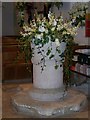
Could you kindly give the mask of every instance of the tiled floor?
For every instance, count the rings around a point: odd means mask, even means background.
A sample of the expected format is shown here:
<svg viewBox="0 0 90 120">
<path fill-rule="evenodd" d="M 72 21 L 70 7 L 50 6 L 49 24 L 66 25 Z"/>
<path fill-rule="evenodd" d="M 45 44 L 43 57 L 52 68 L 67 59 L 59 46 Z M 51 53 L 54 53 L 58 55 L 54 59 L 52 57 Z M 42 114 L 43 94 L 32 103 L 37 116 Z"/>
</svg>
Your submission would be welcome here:
<svg viewBox="0 0 90 120">
<path fill-rule="evenodd" d="M 23 83 L 25 84 L 4 84 L 2 87 L 2 114 L 3 118 L 30 118 L 31 116 L 24 115 L 20 114 L 17 113 L 19 112 L 16 112 L 11 103 L 11 96 L 12 96 L 18 92 L 22 90 L 22 87 L 21 89 L 20 85 L 25 87 L 26 90 L 28 85 L 29 87 L 29 83 L 27 84 Z M 88 114 L 89 110 L 88 107 L 85 107 L 82 111 L 74 113 L 70 115 L 62 116 L 65 118 L 88 118 L 89 112 Z M 33 116 L 34 118 L 38 116 Z M 56 116 L 59 117 L 60 119 L 60 116 Z"/>
</svg>

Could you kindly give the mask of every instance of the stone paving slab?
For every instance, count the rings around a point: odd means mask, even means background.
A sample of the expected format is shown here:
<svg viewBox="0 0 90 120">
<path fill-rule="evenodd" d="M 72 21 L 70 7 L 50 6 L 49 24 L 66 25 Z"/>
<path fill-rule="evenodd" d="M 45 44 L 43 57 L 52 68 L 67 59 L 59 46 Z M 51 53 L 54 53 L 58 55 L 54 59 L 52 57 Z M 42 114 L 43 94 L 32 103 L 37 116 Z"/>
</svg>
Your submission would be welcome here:
<svg viewBox="0 0 90 120">
<path fill-rule="evenodd" d="M 3 85 L 2 94 L 3 92 L 2 99 L 2 106 L 3 110 L 2 108 L 3 115 L 2 113 L 3 118 L 38 118 L 38 116 L 37 114 L 33 114 L 33 111 L 31 115 L 28 115 L 20 113 L 17 112 L 16 109 L 15 110 L 11 103 L 11 97 L 12 97 L 19 92 L 20 92 L 20 89 L 22 92 L 22 90 L 26 91 L 30 89 L 30 85 L 29 83 L 27 84 L 17 84 L 17 88 L 15 84 L 11 84 Z M 88 118 L 88 114 L 89 110 L 87 106 L 83 109 L 79 111 L 81 112 L 75 112 L 71 114 L 67 115 L 69 114 L 62 116 L 58 115 L 60 114 L 49 116 L 49 118 Z M 44 116 L 39 116 L 39 117 L 44 118 L 48 118 Z M 19 91 L 18 89 L 19 88 Z M 12 90 L 13 89 L 15 90 Z"/>
<path fill-rule="evenodd" d="M 70 89 L 67 91 L 67 95 L 59 100 L 57 101 L 41 101 L 32 99 L 31 95 L 30 97 L 30 92 L 32 92 L 32 89 L 29 88 L 28 90 L 22 91 L 17 94 L 16 95 L 12 97 L 12 103 L 14 107 L 15 107 L 17 111 L 25 114 L 25 113 L 29 115 L 33 113 L 34 114 L 38 114 L 38 118 L 40 115 L 45 116 L 50 116 L 58 114 L 62 116 L 62 115 L 69 114 L 73 112 L 78 112 L 86 105 L 87 101 L 87 100 L 86 96 L 78 91 L 77 91 Z"/>
</svg>

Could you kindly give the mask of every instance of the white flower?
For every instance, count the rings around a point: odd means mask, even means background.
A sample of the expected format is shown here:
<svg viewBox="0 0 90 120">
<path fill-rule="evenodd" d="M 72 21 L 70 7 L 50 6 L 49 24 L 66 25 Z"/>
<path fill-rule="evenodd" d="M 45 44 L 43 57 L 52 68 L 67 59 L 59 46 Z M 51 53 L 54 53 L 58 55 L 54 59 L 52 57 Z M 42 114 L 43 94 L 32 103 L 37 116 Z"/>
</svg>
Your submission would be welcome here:
<svg viewBox="0 0 90 120">
<path fill-rule="evenodd" d="M 67 24 L 65 22 L 64 27 L 67 27 Z"/>
<path fill-rule="evenodd" d="M 42 22 L 42 26 L 44 27 L 44 22 Z"/>
<path fill-rule="evenodd" d="M 23 26 L 24 31 L 27 32 L 31 31 L 31 28 L 27 26 Z"/>
<path fill-rule="evenodd" d="M 48 30 L 45 30 L 46 35 L 48 32 Z"/>
<path fill-rule="evenodd" d="M 20 34 L 23 35 L 23 32 L 21 30 Z"/>
<path fill-rule="evenodd" d="M 28 36 L 28 33 L 26 33 L 20 32 L 20 34 L 24 37 Z"/>
<path fill-rule="evenodd" d="M 37 34 L 36 35 L 35 37 L 38 39 L 41 39 L 41 35 Z"/>
<path fill-rule="evenodd" d="M 60 46 L 60 43 L 58 38 L 55 39 L 56 46 Z"/>
<path fill-rule="evenodd" d="M 45 32 L 45 28 L 42 26 L 39 27 L 39 32 Z"/>
<path fill-rule="evenodd" d="M 67 32 L 65 31 L 63 31 L 63 35 L 67 34 Z"/>
<path fill-rule="evenodd" d="M 68 35 L 71 35 L 69 34 L 71 33 L 67 32 Z"/>
<path fill-rule="evenodd" d="M 55 29 L 55 27 L 54 27 L 50 30 L 54 31 Z"/>
<path fill-rule="evenodd" d="M 53 26 L 56 26 L 57 24 L 56 20 L 54 18 Z"/>
<path fill-rule="evenodd" d="M 29 34 L 25 33 L 21 35 L 23 35 L 23 37 L 29 36 L 27 35 Z"/>
<path fill-rule="evenodd" d="M 38 39 L 41 39 L 43 35 L 43 33 L 39 34 L 37 34 L 34 36 Z"/>
<path fill-rule="evenodd" d="M 33 26 L 36 27 L 36 23 L 34 23 Z"/>
<path fill-rule="evenodd" d="M 60 25 L 57 25 L 57 29 L 58 31 L 62 28 L 61 27 Z"/>
<path fill-rule="evenodd" d="M 28 35 L 31 35 L 31 32 L 29 32 Z"/>
<path fill-rule="evenodd" d="M 48 17 L 50 20 L 51 15 L 51 11 L 49 11 Z"/>
</svg>

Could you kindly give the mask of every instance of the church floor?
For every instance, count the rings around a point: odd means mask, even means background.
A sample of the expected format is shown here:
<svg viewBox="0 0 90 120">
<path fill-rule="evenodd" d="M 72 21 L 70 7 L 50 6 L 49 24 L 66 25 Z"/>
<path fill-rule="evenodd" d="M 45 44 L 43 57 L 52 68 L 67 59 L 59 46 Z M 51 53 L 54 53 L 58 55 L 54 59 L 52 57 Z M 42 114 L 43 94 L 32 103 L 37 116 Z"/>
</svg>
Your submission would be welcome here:
<svg viewBox="0 0 90 120">
<path fill-rule="evenodd" d="M 12 83 L 13 84 L 7 83 L 9 84 L 3 84 L 2 87 L 2 117 L 5 118 L 37 118 L 37 116 L 33 115 L 35 116 L 29 116 L 20 114 L 17 112 L 16 111 L 13 107 L 11 103 L 11 97 L 18 92 L 22 90 L 23 89 L 19 86 L 21 86 L 25 87 L 26 90 L 28 85 L 29 86 L 30 83 L 26 83 L 20 84 L 22 83 L 18 84 L 20 83 L 16 84 Z M 63 118 L 89 118 L 90 106 L 88 101 L 88 104 L 84 109 L 79 112 L 76 112 L 72 114 L 63 116 Z M 61 118 L 61 116 L 52 116 L 55 118 L 56 117 L 57 118 Z"/>
</svg>

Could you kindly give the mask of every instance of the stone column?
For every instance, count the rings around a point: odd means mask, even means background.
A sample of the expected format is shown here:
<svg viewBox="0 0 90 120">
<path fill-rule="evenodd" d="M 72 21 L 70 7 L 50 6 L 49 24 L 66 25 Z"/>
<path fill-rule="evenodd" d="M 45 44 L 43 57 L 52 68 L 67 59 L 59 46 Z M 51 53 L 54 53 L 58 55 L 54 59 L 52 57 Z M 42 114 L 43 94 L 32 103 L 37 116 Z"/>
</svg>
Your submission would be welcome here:
<svg viewBox="0 0 90 120">
<path fill-rule="evenodd" d="M 54 63 L 55 65 L 54 60 L 47 60 L 46 63 L 46 68 L 44 68 L 44 69 L 41 73 L 41 64 L 37 65 L 33 65 L 33 83 L 34 87 L 44 89 L 50 89 L 61 88 L 63 85 L 63 67 L 60 67 L 56 70 L 54 67 Z"/>
<path fill-rule="evenodd" d="M 30 90 L 30 95 L 31 95 L 33 99 L 49 101 L 57 100 L 64 96 L 65 95 L 63 81 L 63 67 L 62 62 L 61 64 L 62 66 L 60 67 L 58 67 L 57 71 L 54 66 L 55 66 L 55 62 L 54 59 L 50 59 L 47 57 L 45 61 L 46 66 L 43 71 L 41 71 L 41 67 L 42 63 L 38 64 L 40 65 L 36 64 L 41 61 L 40 60 L 41 56 L 38 54 L 38 50 L 37 47 L 34 51 L 34 57 L 32 58 L 33 68 L 33 88 L 31 92 Z M 67 43 L 63 42 L 60 45 L 60 49 L 62 54 L 63 53 L 65 49 L 66 44 Z M 49 48 L 47 47 L 51 45 L 48 44 L 46 45 L 42 48 L 45 52 L 47 48 Z M 53 52 L 54 54 L 56 50 L 54 49 L 56 49 L 55 45 L 56 46 L 54 42 L 53 45 Z M 58 57 L 59 57 L 57 54 L 56 58 L 59 59 Z"/>
</svg>

